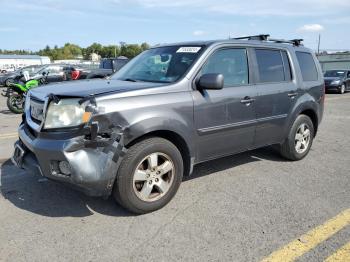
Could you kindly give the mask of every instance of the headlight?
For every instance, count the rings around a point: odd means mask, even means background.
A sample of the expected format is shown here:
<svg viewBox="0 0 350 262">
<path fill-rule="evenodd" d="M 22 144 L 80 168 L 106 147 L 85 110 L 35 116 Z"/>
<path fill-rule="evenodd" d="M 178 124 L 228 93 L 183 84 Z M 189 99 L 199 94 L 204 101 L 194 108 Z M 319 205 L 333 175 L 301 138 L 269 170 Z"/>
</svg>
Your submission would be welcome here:
<svg viewBox="0 0 350 262">
<path fill-rule="evenodd" d="M 331 85 L 336 85 L 340 84 L 341 81 L 339 80 L 333 80 L 331 83 Z"/>
<path fill-rule="evenodd" d="M 61 99 L 57 104 L 53 101 L 50 102 L 46 115 L 45 120 L 44 128 L 48 129 L 57 128 L 78 126 L 79 125 L 85 123 L 89 121 L 92 113 L 90 112 L 85 112 L 85 108 L 88 102 L 82 103 L 80 106 L 79 101 L 81 99 L 73 99 Z"/>
</svg>

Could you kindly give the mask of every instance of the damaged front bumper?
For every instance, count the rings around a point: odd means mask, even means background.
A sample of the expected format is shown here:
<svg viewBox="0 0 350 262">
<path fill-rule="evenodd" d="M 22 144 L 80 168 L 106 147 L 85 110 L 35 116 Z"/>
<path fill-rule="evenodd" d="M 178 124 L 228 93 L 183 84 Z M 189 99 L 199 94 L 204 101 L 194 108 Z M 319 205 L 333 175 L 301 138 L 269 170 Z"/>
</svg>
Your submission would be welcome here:
<svg viewBox="0 0 350 262">
<path fill-rule="evenodd" d="M 57 139 L 54 135 L 42 137 L 34 135 L 30 128 L 24 122 L 18 128 L 19 139 L 15 144 L 15 151 L 12 160 L 18 167 L 25 169 L 33 173 L 39 173 L 47 178 L 65 183 L 71 185 L 76 188 L 91 196 L 101 196 L 105 197 L 110 195 L 113 187 L 119 165 L 126 150 L 123 146 L 122 140 L 96 138 L 92 141 L 88 139 L 83 135 L 71 138 L 67 138 Z"/>
</svg>

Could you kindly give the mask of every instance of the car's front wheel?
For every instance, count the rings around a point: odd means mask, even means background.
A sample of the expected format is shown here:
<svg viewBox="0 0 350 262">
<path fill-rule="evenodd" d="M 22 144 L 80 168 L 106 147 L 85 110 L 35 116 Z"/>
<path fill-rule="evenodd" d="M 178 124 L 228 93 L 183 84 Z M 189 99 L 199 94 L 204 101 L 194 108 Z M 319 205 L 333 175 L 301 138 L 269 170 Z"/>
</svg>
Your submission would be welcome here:
<svg viewBox="0 0 350 262">
<path fill-rule="evenodd" d="M 5 81 L 5 85 L 6 87 L 10 87 L 14 82 L 14 80 L 10 78 Z"/>
<path fill-rule="evenodd" d="M 290 160 L 296 161 L 301 159 L 305 157 L 308 153 L 311 147 L 313 141 L 314 135 L 314 126 L 312 120 L 307 116 L 302 114 L 297 117 L 293 124 L 285 141 L 280 147 L 280 152 L 282 156 Z"/>
<path fill-rule="evenodd" d="M 339 87 L 339 92 L 340 94 L 344 94 L 346 90 L 345 84 L 342 84 L 340 88 Z"/>
<path fill-rule="evenodd" d="M 183 162 L 181 154 L 175 145 L 163 138 L 154 137 L 139 142 L 129 148 L 119 168 L 113 194 L 118 203 L 130 211 L 139 214 L 151 212 L 159 209 L 166 205 L 173 197 L 176 193 L 182 180 L 183 174 Z"/>
</svg>

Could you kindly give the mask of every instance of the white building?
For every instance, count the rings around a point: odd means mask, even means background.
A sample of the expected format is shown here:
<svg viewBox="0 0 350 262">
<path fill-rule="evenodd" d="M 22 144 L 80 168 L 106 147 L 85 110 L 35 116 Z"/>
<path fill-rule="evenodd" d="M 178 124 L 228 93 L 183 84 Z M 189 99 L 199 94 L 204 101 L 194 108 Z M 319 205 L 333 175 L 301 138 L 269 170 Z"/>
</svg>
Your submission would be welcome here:
<svg viewBox="0 0 350 262">
<path fill-rule="evenodd" d="M 33 65 L 35 65 L 50 64 L 50 60 L 49 57 L 44 56 L 32 55 L 0 55 L 0 69 L 10 71 L 26 66 Z"/>
</svg>

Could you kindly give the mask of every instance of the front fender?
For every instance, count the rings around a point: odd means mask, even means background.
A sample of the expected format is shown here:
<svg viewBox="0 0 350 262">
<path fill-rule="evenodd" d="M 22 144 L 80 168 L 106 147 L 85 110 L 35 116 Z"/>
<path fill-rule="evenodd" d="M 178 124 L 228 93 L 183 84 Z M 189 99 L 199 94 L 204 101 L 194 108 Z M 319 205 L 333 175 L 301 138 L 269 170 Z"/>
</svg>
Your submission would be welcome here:
<svg viewBox="0 0 350 262">
<path fill-rule="evenodd" d="M 153 117 L 141 120 L 132 124 L 126 128 L 125 127 L 124 134 L 124 140 L 126 145 L 135 140 L 143 136 L 153 132 L 159 132 L 166 131 L 175 133 L 183 139 L 187 145 L 191 156 L 195 155 L 194 154 L 194 147 L 192 142 L 191 137 L 193 138 L 193 134 L 191 133 L 194 129 L 187 123 L 183 120 L 177 119 L 175 118 L 163 117 L 157 116 L 159 117 Z"/>
</svg>

